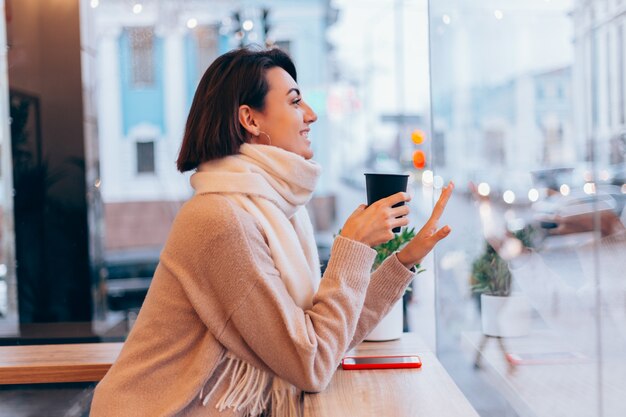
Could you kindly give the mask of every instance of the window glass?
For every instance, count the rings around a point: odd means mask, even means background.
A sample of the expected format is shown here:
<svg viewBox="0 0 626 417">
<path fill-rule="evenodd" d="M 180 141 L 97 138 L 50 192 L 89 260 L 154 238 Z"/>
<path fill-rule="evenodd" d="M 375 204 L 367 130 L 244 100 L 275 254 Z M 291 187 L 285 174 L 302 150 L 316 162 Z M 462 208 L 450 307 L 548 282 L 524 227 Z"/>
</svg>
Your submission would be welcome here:
<svg viewBox="0 0 626 417">
<path fill-rule="evenodd" d="M 603 1 L 503 1 L 469 2 L 450 0 L 429 2 L 432 111 L 433 127 L 445 142 L 446 160 L 435 160 L 434 174 L 456 180 L 456 195 L 449 208 L 448 219 L 456 233 L 437 248 L 437 349 L 441 360 L 482 415 L 552 416 L 556 412 L 580 416 L 620 415 L 626 409 L 617 398 L 625 392 L 606 389 L 620 381 L 626 345 L 623 297 L 626 289 L 623 278 L 624 260 L 616 253 L 626 253 L 623 126 L 622 105 L 624 51 L 619 10 Z M 491 401 L 482 403 L 473 378 L 466 379 L 468 373 L 496 388 Z M 495 415 L 488 409 L 503 401 Z"/>
<path fill-rule="evenodd" d="M 152 140 L 147 142 L 137 142 L 137 173 L 150 173 L 155 174 L 155 165 L 154 152 L 155 144 Z"/>
<path fill-rule="evenodd" d="M 135 88 L 150 86 L 154 83 L 154 30 L 149 27 L 135 27 L 126 29 L 126 33 L 130 41 L 131 70 L 132 72 L 132 86 Z"/>
</svg>

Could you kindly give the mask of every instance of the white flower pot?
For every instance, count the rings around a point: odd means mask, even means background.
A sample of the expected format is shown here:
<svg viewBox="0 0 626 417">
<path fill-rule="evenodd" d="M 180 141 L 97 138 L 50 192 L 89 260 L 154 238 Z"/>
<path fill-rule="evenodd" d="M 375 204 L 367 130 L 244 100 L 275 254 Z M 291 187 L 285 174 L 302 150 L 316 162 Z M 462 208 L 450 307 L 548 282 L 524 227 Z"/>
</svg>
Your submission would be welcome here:
<svg viewBox="0 0 626 417">
<path fill-rule="evenodd" d="M 489 336 L 508 337 L 518 337 L 527 335 L 530 331 L 531 317 L 531 310 L 530 305 L 525 295 L 521 294 L 513 294 L 509 296 L 496 296 L 481 294 L 481 313 L 482 329 L 484 334 Z"/>
<path fill-rule="evenodd" d="M 368 335 L 365 339 L 367 341 L 386 341 L 398 339 L 402 336 L 403 330 L 403 301 L 402 298 L 396 302 L 392 308 L 387 314 L 379 323 Z"/>
</svg>

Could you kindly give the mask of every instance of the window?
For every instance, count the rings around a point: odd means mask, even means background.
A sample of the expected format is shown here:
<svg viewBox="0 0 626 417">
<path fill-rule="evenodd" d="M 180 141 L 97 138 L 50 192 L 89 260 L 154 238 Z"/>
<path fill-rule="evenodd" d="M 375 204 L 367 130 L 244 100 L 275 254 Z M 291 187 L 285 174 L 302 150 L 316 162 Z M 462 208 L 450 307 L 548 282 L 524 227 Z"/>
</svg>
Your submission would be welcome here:
<svg viewBox="0 0 626 417">
<path fill-rule="evenodd" d="M 626 88 L 626 85 L 624 85 L 624 71 L 626 71 L 626 68 L 624 68 L 624 23 L 618 26 L 617 38 L 618 40 L 618 49 L 617 58 L 618 62 L 617 75 L 619 78 L 619 87 L 618 91 L 619 97 L 619 120 L 621 124 L 624 124 L 624 120 L 626 117 L 626 110 L 624 107 L 624 96 Z"/>
<path fill-rule="evenodd" d="M 148 28 L 127 28 L 130 44 L 132 87 L 146 87 L 151 86 L 155 83 L 154 58 L 154 31 L 151 27 Z"/>
<path fill-rule="evenodd" d="M 607 107 L 608 111 L 606 112 L 608 125 L 611 126 L 613 123 L 613 87 L 611 84 L 611 80 L 613 69 L 613 49 L 611 39 L 611 34 L 607 31 L 606 38 L 606 80 L 606 93 Z"/>
<path fill-rule="evenodd" d="M 199 27 L 193 32 L 196 39 L 198 51 L 197 49 L 198 56 L 197 63 L 197 74 L 202 75 L 218 54 L 218 38 L 219 34 L 217 26 L 213 25 L 214 26 L 205 26 Z"/>
<path fill-rule="evenodd" d="M 145 142 L 137 142 L 137 173 L 142 174 L 146 173 L 151 174 L 155 174 L 155 164 L 154 141 L 147 141 Z"/>
</svg>

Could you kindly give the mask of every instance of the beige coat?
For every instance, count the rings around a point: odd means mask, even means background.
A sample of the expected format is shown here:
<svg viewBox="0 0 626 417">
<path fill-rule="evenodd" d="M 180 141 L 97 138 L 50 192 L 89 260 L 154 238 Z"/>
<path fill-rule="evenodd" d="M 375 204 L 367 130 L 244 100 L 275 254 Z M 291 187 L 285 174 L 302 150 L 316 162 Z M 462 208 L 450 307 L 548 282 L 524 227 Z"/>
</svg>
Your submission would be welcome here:
<svg viewBox="0 0 626 417">
<path fill-rule="evenodd" d="M 310 310 L 299 309 L 286 291 L 275 267 L 261 228 L 252 216 L 224 197 L 214 194 L 199 194 L 185 204 L 176 218 L 141 311 L 118 359 L 96 388 L 90 417 L 145 416 L 236 416 L 230 409 L 221 413 L 215 409 L 215 400 L 225 388 L 219 389 L 205 408 L 199 399 L 202 389 L 207 390 L 221 369 L 215 370 L 226 349 L 248 363 L 277 375 L 304 391 L 314 392 L 323 390 L 328 384 L 345 352 L 364 338 L 394 302 L 398 300 L 413 276 L 393 255 L 369 276 L 376 252 L 363 244 L 341 237 L 336 238 L 331 251 L 331 258 Z"/>
</svg>

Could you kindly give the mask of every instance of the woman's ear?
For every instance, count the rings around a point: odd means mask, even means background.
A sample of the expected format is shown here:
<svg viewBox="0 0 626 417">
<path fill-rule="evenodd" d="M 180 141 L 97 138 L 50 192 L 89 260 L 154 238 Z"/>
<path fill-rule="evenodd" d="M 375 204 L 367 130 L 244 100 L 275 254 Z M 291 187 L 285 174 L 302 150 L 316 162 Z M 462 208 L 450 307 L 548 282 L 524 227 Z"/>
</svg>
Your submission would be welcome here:
<svg viewBox="0 0 626 417">
<path fill-rule="evenodd" d="M 260 128 L 254 114 L 254 110 L 250 106 L 246 105 L 241 105 L 239 108 L 238 117 L 241 124 L 248 133 L 254 137 L 259 136 L 260 132 Z"/>
</svg>

